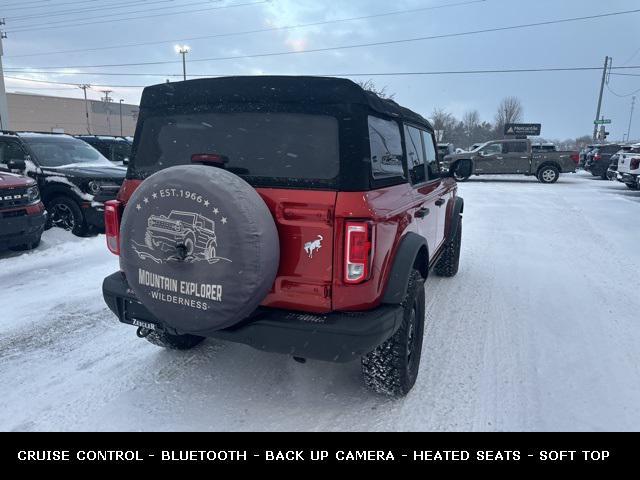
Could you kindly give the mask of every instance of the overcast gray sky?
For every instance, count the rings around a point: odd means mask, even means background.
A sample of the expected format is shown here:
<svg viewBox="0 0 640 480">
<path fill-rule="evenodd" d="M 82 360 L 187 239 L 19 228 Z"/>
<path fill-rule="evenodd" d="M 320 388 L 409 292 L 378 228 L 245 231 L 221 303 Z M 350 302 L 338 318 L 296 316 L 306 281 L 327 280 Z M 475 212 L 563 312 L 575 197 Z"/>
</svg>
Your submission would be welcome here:
<svg viewBox="0 0 640 480">
<path fill-rule="evenodd" d="M 163 82 L 169 75 L 182 75 L 182 62 L 174 50 L 175 43 L 186 43 L 192 48 L 187 57 L 187 73 L 203 75 L 297 74 L 326 75 L 366 73 L 419 72 L 564 67 L 602 67 L 606 55 L 613 57 L 613 66 L 640 66 L 640 12 L 568 23 L 385 45 L 292 54 L 207 61 L 201 59 L 290 52 L 458 33 L 636 9 L 640 9 L 640 0 L 395 0 L 222 0 L 1 0 L 0 16 L 6 17 L 4 48 L 5 75 L 50 82 L 84 83 L 109 86 L 115 99 L 138 103 L 142 86 Z M 483 120 L 492 120 L 498 102 L 506 95 L 515 95 L 523 101 L 526 122 L 541 122 L 545 138 L 574 137 L 592 132 L 601 73 L 597 71 L 374 77 L 375 83 L 395 93 L 398 102 L 428 117 L 435 107 L 446 108 L 460 118 L 467 109 L 478 109 Z M 622 138 L 628 127 L 631 97 L 626 95 L 637 90 L 639 99 L 631 137 L 640 138 L 640 68 L 615 71 L 605 92 L 603 113 L 614 121 L 610 129 L 613 139 Z M 7 90 L 79 97 L 83 92 L 79 88 L 7 78 Z M 402 13 L 288 29 L 275 28 L 398 12 Z M 154 65 L 97 67 L 146 62 L 171 62 Z M 94 87 L 89 97 L 100 98 L 103 87 Z M 39 73 L 43 67 L 55 67 L 54 73 Z M 265 31 L 234 35 L 227 34 L 257 30 Z M 23 67 L 28 73 L 15 71 Z"/>
</svg>

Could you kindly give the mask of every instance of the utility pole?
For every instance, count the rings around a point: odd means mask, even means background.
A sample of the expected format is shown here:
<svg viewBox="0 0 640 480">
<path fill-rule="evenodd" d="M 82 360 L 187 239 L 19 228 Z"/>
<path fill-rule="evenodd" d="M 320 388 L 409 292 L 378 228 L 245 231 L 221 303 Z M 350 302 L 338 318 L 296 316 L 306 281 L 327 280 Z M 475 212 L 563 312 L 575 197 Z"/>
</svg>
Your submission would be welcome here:
<svg viewBox="0 0 640 480">
<path fill-rule="evenodd" d="M 91 135 L 90 121 L 89 116 L 89 112 L 87 94 L 87 89 L 91 88 L 92 87 L 88 84 L 83 84 L 78 87 L 84 91 L 85 113 L 86 114 L 87 130 L 88 134 Z"/>
<path fill-rule="evenodd" d="M 183 71 L 183 78 L 186 82 L 187 77 L 186 72 L 186 56 L 190 51 L 190 47 L 186 45 L 176 45 L 175 48 L 176 53 L 178 53 L 182 55 Z"/>
<path fill-rule="evenodd" d="M 607 73 L 610 57 L 606 56 L 604 65 L 602 78 L 596 115 L 595 120 L 598 121 L 600 117 L 603 96 Z M 593 141 L 595 142 L 598 137 L 598 127 L 597 123 L 594 124 Z"/>
<path fill-rule="evenodd" d="M 3 48 L 2 41 L 3 39 L 7 38 L 6 33 L 0 28 L 0 129 L 7 130 L 9 129 L 9 120 L 8 107 L 5 86 L 4 77 L 4 73 L 2 63 Z M 3 17 L 0 21 L 0 27 L 5 26 L 5 21 Z"/>
<path fill-rule="evenodd" d="M 109 132 L 109 134 L 112 134 L 111 124 L 110 119 L 110 115 L 111 111 L 110 104 L 112 100 L 113 99 L 108 96 L 114 91 L 110 90 L 102 90 L 101 92 L 105 94 L 105 97 L 101 100 L 105 102 L 105 107 L 107 115 L 107 125 Z"/>
<path fill-rule="evenodd" d="M 125 99 L 121 99 L 119 100 L 120 106 L 120 136 L 124 136 L 123 133 L 123 116 L 122 107 L 124 100 Z"/>
<path fill-rule="evenodd" d="M 630 134 L 635 104 L 636 100 L 636 96 L 633 96 L 632 99 L 630 116 L 628 129 L 627 134 L 627 141 L 630 141 Z"/>
</svg>

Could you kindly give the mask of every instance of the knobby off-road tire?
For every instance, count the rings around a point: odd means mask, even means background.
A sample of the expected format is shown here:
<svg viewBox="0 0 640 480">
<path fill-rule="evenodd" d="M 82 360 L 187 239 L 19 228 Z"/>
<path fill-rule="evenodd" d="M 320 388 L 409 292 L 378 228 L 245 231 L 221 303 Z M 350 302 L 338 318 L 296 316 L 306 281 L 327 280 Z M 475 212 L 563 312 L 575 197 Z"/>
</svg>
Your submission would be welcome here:
<svg viewBox="0 0 640 480">
<path fill-rule="evenodd" d="M 472 166 L 470 161 L 466 160 L 461 160 L 456 163 L 453 168 L 453 175 L 454 179 L 458 182 L 464 182 L 468 181 L 471 176 L 472 172 Z"/>
<path fill-rule="evenodd" d="M 365 385 L 374 392 L 396 397 L 401 397 L 407 395 L 414 385 L 418 374 L 420 362 L 424 331 L 425 301 L 424 280 L 418 270 L 412 270 L 406 295 L 402 304 L 404 308 L 403 321 L 398 331 L 389 339 L 373 351 L 363 357 L 361 362 Z"/>
<path fill-rule="evenodd" d="M 434 270 L 437 275 L 443 277 L 453 277 L 458 273 L 461 248 L 462 228 L 462 218 L 460 218 L 458 224 L 454 237 L 446 244 L 444 252 L 442 256 L 436 265 Z"/>
<path fill-rule="evenodd" d="M 550 165 L 541 168 L 538 172 L 537 178 L 541 183 L 550 184 L 556 183 L 560 177 L 560 173 L 557 167 Z"/>
<path fill-rule="evenodd" d="M 191 335 L 171 335 L 165 332 L 158 332 L 154 331 L 145 337 L 147 341 L 156 346 L 172 350 L 188 350 L 193 348 L 199 344 L 205 339 L 202 337 Z"/>
<path fill-rule="evenodd" d="M 47 203 L 47 207 L 51 224 L 70 231 L 74 235 L 82 237 L 87 235 L 88 229 L 82 210 L 74 200 L 65 196 L 57 196 Z M 57 224 L 53 223 L 55 221 L 61 222 Z"/>
</svg>

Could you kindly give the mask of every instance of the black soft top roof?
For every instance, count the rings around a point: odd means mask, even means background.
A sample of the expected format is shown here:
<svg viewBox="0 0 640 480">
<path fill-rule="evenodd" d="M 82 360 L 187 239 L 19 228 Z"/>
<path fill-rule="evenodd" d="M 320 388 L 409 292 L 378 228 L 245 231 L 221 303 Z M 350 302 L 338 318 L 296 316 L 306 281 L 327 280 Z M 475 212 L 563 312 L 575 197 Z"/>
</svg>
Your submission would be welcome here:
<svg viewBox="0 0 640 480">
<path fill-rule="evenodd" d="M 383 99 L 374 93 L 367 91 L 352 81 L 347 79 L 328 77 L 298 76 L 238 76 L 234 77 L 209 78 L 161 84 L 145 88 L 141 100 L 141 109 L 159 109 L 175 106 L 233 103 L 298 103 L 346 105 L 355 104 L 364 106 L 375 112 L 419 125 L 432 132 L 432 126 L 424 117 L 387 99 Z"/>
</svg>

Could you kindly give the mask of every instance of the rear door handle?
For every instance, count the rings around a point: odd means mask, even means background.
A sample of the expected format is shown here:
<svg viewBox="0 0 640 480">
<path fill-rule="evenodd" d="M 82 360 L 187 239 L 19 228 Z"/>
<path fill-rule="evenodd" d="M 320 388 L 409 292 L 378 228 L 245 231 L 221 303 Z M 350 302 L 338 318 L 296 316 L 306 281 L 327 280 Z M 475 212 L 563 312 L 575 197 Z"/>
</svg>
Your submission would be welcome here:
<svg viewBox="0 0 640 480">
<path fill-rule="evenodd" d="M 417 218 L 425 218 L 430 212 L 429 208 L 424 207 L 416 211 L 415 216 Z"/>
<path fill-rule="evenodd" d="M 442 198 L 435 202 L 435 205 L 439 207 L 443 206 L 446 202 L 444 198 L 443 200 Z"/>
</svg>

